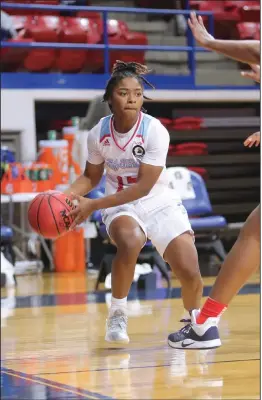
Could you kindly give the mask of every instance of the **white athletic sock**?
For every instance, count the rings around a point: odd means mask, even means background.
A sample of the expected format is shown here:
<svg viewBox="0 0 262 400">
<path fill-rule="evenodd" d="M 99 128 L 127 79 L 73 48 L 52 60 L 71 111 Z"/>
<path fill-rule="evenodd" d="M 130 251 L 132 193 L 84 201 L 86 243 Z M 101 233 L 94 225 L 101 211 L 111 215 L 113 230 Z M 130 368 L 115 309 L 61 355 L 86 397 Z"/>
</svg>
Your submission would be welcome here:
<svg viewBox="0 0 262 400">
<path fill-rule="evenodd" d="M 110 308 L 109 315 L 112 315 L 116 310 L 120 310 L 127 314 L 127 297 L 120 299 L 114 298 L 112 295 L 111 302 L 111 306 Z"/>
</svg>

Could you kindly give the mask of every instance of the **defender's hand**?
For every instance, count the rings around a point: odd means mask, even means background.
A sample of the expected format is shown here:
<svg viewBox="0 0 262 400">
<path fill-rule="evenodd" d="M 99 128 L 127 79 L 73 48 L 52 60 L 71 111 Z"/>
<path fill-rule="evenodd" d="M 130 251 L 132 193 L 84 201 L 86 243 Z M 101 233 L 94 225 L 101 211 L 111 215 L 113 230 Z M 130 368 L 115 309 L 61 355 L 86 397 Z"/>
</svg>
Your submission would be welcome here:
<svg viewBox="0 0 262 400">
<path fill-rule="evenodd" d="M 260 67 L 259 65 L 251 64 L 250 63 L 250 67 L 253 69 L 250 71 L 242 71 L 241 74 L 244 77 L 249 78 L 259 83 L 260 83 Z"/>
<path fill-rule="evenodd" d="M 257 132 L 251 135 L 244 141 L 244 145 L 247 147 L 251 147 L 255 144 L 256 147 L 258 147 L 260 143 L 260 132 Z"/>
<path fill-rule="evenodd" d="M 188 20 L 188 24 L 195 38 L 199 43 L 200 45 L 204 47 L 208 47 L 208 43 L 212 40 L 214 40 L 214 37 L 208 33 L 204 25 L 202 17 L 200 16 L 197 17 L 195 12 L 191 12 L 193 13 L 190 13 L 190 17 Z"/>
</svg>

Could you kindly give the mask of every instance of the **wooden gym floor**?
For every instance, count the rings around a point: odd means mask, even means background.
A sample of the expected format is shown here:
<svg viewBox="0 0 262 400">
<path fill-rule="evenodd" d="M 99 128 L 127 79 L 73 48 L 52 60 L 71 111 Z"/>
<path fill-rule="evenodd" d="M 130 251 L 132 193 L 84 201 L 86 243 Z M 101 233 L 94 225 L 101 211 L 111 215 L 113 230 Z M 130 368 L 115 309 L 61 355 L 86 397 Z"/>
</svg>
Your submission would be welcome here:
<svg viewBox="0 0 262 400">
<path fill-rule="evenodd" d="M 1 398 L 6 400 L 21 399 L 31 400 L 78 399 L 260 399 L 260 290 L 259 275 L 254 276 L 232 303 L 222 318 L 220 326 L 221 338 L 224 344 L 219 349 L 207 351 L 186 351 L 169 348 L 167 344 L 167 334 L 182 327 L 179 321 L 183 311 L 179 288 L 175 280 L 168 299 L 166 288 L 158 289 L 153 293 L 131 293 L 129 304 L 130 313 L 129 322 L 130 345 L 122 349 L 110 349 L 104 341 L 104 330 L 110 294 L 91 292 L 95 279 L 88 275 L 45 274 L 37 276 L 19 277 L 17 290 L 1 291 L 1 324 L 2 328 L 1 353 Z M 205 294 L 207 294 L 213 282 L 213 278 L 206 278 Z"/>
</svg>

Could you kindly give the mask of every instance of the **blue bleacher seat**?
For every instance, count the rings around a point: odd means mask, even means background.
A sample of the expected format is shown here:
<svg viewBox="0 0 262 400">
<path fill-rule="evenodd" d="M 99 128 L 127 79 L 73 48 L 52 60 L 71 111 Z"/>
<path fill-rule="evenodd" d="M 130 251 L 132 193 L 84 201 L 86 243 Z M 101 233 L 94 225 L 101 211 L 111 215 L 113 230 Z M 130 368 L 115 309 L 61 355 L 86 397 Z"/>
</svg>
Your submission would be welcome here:
<svg viewBox="0 0 262 400">
<path fill-rule="evenodd" d="M 1 251 L 11 264 L 15 265 L 15 254 L 13 248 L 13 235 L 14 237 L 13 229 L 8 226 L 4 225 L 2 225 L 2 220 L 1 223 Z"/>
<path fill-rule="evenodd" d="M 196 198 L 183 200 L 183 203 L 188 213 L 189 217 L 195 216 L 199 218 L 190 218 L 190 221 L 196 229 L 205 228 L 205 229 L 210 228 L 221 228 L 226 227 L 227 223 L 223 216 L 214 216 L 213 213 L 212 207 L 204 180 L 199 174 L 193 171 L 190 171 L 191 180 Z"/>
<path fill-rule="evenodd" d="M 1 226 L 1 241 L 4 240 L 9 240 L 13 238 L 13 231 L 10 227 L 2 225 Z"/>
<path fill-rule="evenodd" d="M 222 230 L 227 228 L 227 221 L 222 215 L 213 215 L 213 211 L 205 183 L 202 177 L 194 171 L 190 171 L 191 180 L 196 197 L 193 199 L 187 199 L 182 201 L 188 213 L 191 225 L 197 238 L 198 234 L 205 234 L 205 238 L 200 244 L 196 240 L 197 248 L 205 249 L 212 253 L 215 253 L 222 262 L 226 258 L 226 253 L 222 242 L 219 236 Z"/>
</svg>

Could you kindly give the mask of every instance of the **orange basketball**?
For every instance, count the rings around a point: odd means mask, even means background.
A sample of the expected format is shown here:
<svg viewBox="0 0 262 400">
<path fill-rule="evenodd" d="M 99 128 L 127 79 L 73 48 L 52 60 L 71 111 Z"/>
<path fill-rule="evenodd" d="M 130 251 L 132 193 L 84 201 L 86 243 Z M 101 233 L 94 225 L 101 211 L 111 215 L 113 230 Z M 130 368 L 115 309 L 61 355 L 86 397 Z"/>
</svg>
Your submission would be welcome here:
<svg viewBox="0 0 262 400">
<path fill-rule="evenodd" d="M 34 231 L 46 238 L 54 239 L 68 231 L 73 221 L 73 218 L 66 215 L 76 207 L 68 196 L 63 193 L 54 191 L 50 191 L 37 195 L 31 203 L 28 210 L 28 218 L 30 225 Z"/>
</svg>

